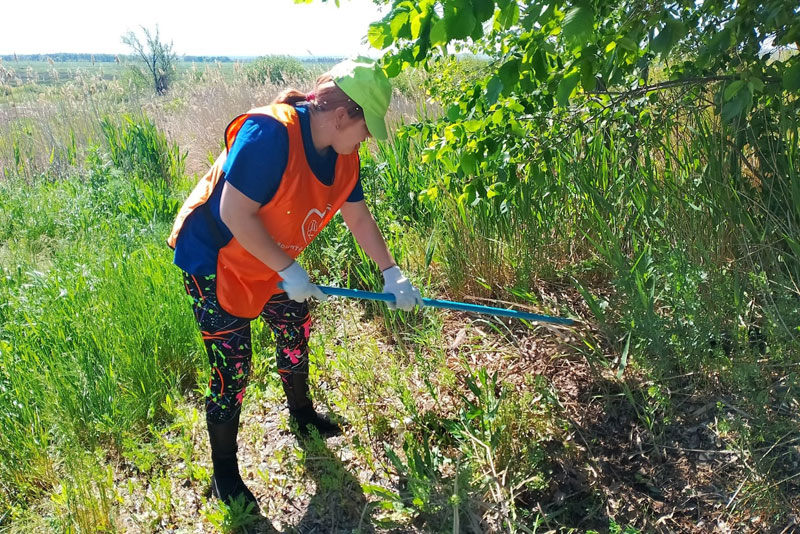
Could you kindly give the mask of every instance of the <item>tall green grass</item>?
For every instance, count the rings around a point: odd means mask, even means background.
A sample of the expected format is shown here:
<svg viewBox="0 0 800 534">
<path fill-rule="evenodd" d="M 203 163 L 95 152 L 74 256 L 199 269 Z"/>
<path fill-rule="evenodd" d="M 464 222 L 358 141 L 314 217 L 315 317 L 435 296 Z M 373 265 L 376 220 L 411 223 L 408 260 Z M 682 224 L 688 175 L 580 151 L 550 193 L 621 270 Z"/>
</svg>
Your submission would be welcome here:
<svg viewBox="0 0 800 534">
<path fill-rule="evenodd" d="M 96 153 L 87 162 L 88 174 L 60 181 L 8 179 L 0 183 L 0 242 L 0 301 L 0 443 L 4 452 L 0 465 L 0 518 L 39 495 L 50 493 L 65 475 L 79 494 L 92 484 L 89 467 L 94 461 L 79 453 L 100 446 L 119 447 L 123 436 L 138 432 L 167 417 L 162 405 L 167 395 L 178 396 L 194 387 L 198 358 L 196 334 L 177 270 L 171 266 L 171 253 L 163 243 L 176 203 L 159 188 L 155 194 L 161 208 L 132 211 L 129 206 L 141 207 L 141 191 L 152 185 L 148 155 L 163 157 L 163 136 L 147 120 L 134 124 L 146 137 L 162 141 L 119 157 L 115 164 Z M 169 166 L 157 180 L 173 182 L 183 179 Z M 117 142 L 110 125 L 106 125 L 110 142 Z"/>
</svg>

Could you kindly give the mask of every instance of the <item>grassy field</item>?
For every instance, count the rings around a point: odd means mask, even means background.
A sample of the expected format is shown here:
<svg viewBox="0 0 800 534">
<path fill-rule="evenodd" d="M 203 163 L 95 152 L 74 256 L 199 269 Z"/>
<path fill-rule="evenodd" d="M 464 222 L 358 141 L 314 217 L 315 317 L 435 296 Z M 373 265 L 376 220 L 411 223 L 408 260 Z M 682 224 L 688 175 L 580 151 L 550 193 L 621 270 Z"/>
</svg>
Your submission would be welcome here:
<svg viewBox="0 0 800 534">
<path fill-rule="evenodd" d="M 742 169 L 714 116 L 701 109 L 673 109 L 667 101 L 651 103 L 652 128 L 635 137 L 618 125 L 596 124 L 583 131 L 543 123 L 541 140 L 530 151 L 550 150 L 547 168 L 527 168 L 512 192 L 464 196 L 447 162 L 428 157 L 440 105 L 425 88 L 469 79 L 472 70 L 452 63 L 433 73 L 410 73 L 399 78 L 391 115 L 399 128 L 391 139 L 361 148 L 366 196 L 395 256 L 426 296 L 495 304 L 575 318 L 580 324 L 570 330 L 442 311 L 392 312 L 377 304 L 338 300 L 316 305 L 311 348 L 313 393 L 319 404 L 349 421 L 344 437 L 301 444 L 289 433 L 268 330 L 254 322 L 254 370 L 245 405 L 240 438 L 243 476 L 259 499 L 266 518 L 254 519 L 220 505 L 208 495 L 210 467 L 201 403 L 207 373 L 202 345 L 165 238 L 178 205 L 219 150 L 224 127 L 235 114 L 271 100 L 285 84 L 253 84 L 239 69 L 209 65 L 184 72 L 163 98 L 98 68 L 48 84 L 14 86 L 0 108 L 0 532 L 612 532 L 794 532 L 800 520 L 800 307 L 797 216 L 798 118 L 787 116 L 775 172 Z M 334 221 L 302 256 L 318 282 L 379 291 L 381 277 L 339 221 Z M 665 132 L 656 125 L 677 113 L 682 128 Z M 291 81 L 308 90 L 313 72 Z"/>
<path fill-rule="evenodd" d="M 115 62 L 69 61 L 34 61 L 30 60 L 4 61 L 3 66 L 7 69 L 12 70 L 14 84 L 19 86 L 32 85 L 54 86 L 72 81 L 83 76 L 98 77 L 104 80 L 118 80 L 126 78 L 126 70 L 137 63 L 124 57 L 119 61 Z M 179 76 L 186 76 L 198 71 L 203 71 L 209 67 L 221 72 L 225 77 L 233 77 L 236 71 L 242 69 L 249 61 L 209 62 L 179 60 L 174 63 Z"/>
</svg>

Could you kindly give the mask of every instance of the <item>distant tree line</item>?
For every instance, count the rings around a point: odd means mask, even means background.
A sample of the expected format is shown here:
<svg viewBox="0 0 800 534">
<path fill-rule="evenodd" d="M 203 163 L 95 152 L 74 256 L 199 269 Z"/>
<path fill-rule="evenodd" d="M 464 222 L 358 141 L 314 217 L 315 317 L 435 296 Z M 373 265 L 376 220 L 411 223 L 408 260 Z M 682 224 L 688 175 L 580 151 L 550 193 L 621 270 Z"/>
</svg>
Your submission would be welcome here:
<svg viewBox="0 0 800 534">
<path fill-rule="evenodd" d="M 55 62 L 93 61 L 98 62 L 112 62 L 124 60 L 129 61 L 133 57 L 125 54 L 89 53 L 62 53 L 48 54 L 12 54 L 0 55 L 0 59 L 5 62 L 16 61 L 46 61 L 51 60 Z M 218 62 L 225 63 L 235 61 L 230 56 L 216 56 L 184 55 L 179 57 L 178 61 L 188 62 L 211 63 Z M 295 56 L 297 60 L 306 63 L 337 63 L 344 57 L 336 56 Z M 256 60 L 257 56 L 251 57 L 237 57 L 236 60 L 246 62 Z"/>
<path fill-rule="evenodd" d="M 118 55 L 112 54 L 71 53 L 56 53 L 52 54 L 18 54 L 4 55 L 0 56 L 3 61 L 46 61 L 49 59 L 55 62 L 80 61 L 113 62 L 117 61 Z"/>
<path fill-rule="evenodd" d="M 206 56 L 188 55 L 184 55 L 179 58 L 179 60 L 187 62 L 201 62 L 205 63 L 218 62 L 229 62 L 233 61 L 230 57 L 226 56 Z"/>
<path fill-rule="evenodd" d="M 93 61 L 98 62 L 112 62 L 124 60 L 130 60 L 132 57 L 125 54 L 112 54 L 100 53 L 96 54 L 86 53 L 55 53 L 51 54 L 20 54 L 0 55 L 0 59 L 6 62 L 15 61 L 48 61 L 48 59 L 57 62 Z M 186 55 L 178 58 L 179 61 L 192 62 L 229 62 L 233 61 L 229 56 L 208 56 Z"/>
<path fill-rule="evenodd" d="M 327 57 L 323 56 L 301 56 L 295 58 L 300 61 L 306 63 L 337 63 L 345 59 L 344 57 L 340 56 L 331 56 Z"/>
</svg>

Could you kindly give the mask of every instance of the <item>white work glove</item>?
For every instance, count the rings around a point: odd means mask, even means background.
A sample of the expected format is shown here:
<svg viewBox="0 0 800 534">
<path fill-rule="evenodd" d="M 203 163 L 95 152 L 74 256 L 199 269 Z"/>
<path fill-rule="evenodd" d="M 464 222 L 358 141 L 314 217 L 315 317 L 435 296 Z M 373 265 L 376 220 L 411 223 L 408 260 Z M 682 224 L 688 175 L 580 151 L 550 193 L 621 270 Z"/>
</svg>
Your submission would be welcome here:
<svg viewBox="0 0 800 534">
<path fill-rule="evenodd" d="M 321 301 L 326 301 L 327 297 L 318 287 L 310 282 L 308 274 L 302 266 L 294 260 L 291 265 L 285 269 L 278 272 L 279 276 L 284 280 L 284 285 L 283 289 L 287 294 L 289 298 L 297 302 L 303 302 L 310 297 L 314 297 Z"/>
<path fill-rule="evenodd" d="M 383 271 L 384 285 L 383 292 L 393 294 L 395 298 L 395 303 L 386 303 L 390 309 L 401 309 L 405 311 L 410 311 L 416 306 L 422 306 L 423 302 L 419 290 L 413 286 L 409 280 L 403 274 L 396 265 Z"/>
</svg>

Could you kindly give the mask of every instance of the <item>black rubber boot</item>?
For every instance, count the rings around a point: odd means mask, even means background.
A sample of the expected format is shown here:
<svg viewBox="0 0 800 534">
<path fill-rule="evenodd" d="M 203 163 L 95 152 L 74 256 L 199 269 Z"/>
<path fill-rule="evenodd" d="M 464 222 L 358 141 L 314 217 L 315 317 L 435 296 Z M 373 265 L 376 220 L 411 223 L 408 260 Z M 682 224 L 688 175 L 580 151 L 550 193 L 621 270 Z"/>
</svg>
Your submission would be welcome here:
<svg viewBox="0 0 800 534">
<path fill-rule="evenodd" d="M 250 503 L 254 505 L 253 513 L 257 513 L 260 509 L 255 497 L 245 485 L 239 474 L 237 456 L 238 447 L 237 442 L 239 423 L 239 412 L 230 420 L 220 424 L 213 424 L 207 421 L 207 426 L 211 448 L 211 454 L 213 466 L 213 474 L 211 478 L 211 487 L 213 495 L 229 505 L 238 497 L 243 497 L 245 504 Z"/>
<path fill-rule="evenodd" d="M 297 426 L 297 434 L 302 437 L 309 436 L 312 428 L 316 428 L 320 435 L 324 437 L 335 436 L 341 434 L 341 429 L 339 425 L 326 416 L 317 413 L 311 405 L 299 410 L 290 410 L 290 416 L 292 420 Z"/>
<path fill-rule="evenodd" d="M 321 436 L 332 436 L 341 434 L 341 427 L 326 416 L 319 414 L 314 410 L 308 387 L 308 375 L 304 373 L 293 373 L 282 381 L 292 422 L 297 426 L 297 434 L 302 437 L 307 437 L 310 433 L 311 427 L 315 427 Z"/>
</svg>

